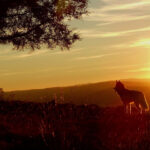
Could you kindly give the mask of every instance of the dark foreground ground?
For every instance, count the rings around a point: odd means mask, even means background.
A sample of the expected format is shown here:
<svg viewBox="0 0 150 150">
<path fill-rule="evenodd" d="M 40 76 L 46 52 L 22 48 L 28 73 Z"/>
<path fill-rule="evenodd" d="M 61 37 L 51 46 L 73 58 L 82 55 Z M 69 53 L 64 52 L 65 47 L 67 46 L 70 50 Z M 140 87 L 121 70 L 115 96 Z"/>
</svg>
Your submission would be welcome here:
<svg viewBox="0 0 150 150">
<path fill-rule="evenodd" d="M 0 150 L 150 150 L 150 114 L 145 114 L 141 115 L 134 109 L 132 115 L 128 115 L 123 113 L 123 107 L 109 108 L 101 108 L 96 105 L 83 105 L 63 104 L 43 103 L 34 103 L 12 102 L 8 102 L 0 101 Z"/>
</svg>

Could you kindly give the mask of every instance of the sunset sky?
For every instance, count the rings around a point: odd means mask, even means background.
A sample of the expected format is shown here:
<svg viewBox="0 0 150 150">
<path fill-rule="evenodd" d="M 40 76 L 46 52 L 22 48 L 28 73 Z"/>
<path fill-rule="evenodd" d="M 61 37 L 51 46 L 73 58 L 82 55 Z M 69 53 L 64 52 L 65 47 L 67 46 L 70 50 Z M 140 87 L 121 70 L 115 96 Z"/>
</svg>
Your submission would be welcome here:
<svg viewBox="0 0 150 150">
<path fill-rule="evenodd" d="M 30 89 L 44 88 L 48 87 L 72 85 L 76 84 L 89 83 L 110 80 L 114 80 L 128 78 L 150 78 L 150 0 L 90 0 L 89 5 L 89 14 L 80 20 L 69 21 L 70 27 L 80 34 L 82 40 L 75 43 L 69 51 L 62 51 L 58 49 L 50 50 L 43 48 L 32 53 L 26 51 L 22 52 L 14 51 L 10 45 L 0 45 L 0 87 L 4 88 L 5 91 L 15 90 Z"/>
</svg>

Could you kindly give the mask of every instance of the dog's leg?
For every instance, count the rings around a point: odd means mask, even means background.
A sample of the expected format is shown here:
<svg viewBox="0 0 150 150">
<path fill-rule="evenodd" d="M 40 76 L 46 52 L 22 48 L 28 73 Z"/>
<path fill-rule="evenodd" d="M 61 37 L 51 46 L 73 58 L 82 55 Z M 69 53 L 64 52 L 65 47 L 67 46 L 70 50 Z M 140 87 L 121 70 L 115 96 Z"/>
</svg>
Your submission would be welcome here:
<svg viewBox="0 0 150 150">
<path fill-rule="evenodd" d="M 124 105 L 124 113 L 126 113 L 126 104 L 124 103 L 123 107 Z"/>
<path fill-rule="evenodd" d="M 135 104 L 137 108 L 140 113 L 141 115 L 142 113 L 142 109 L 139 104 L 140 103 L 135 103 Z"/>
<path fill-rule="evenodd" d="M 129 105 L 129 112 L 131 116 L 131 110 L 132 108 L 130 102 Z"/>
<path fill-rule="evenodd" d="M 124 111 L 126 114 L 130 114 L 130 108 L 129 104 L 124 104 Z"/>
<path fill-rule="evenodd" d="M 140 106 L 140 114 L 144 113 L 143 112 L 143 110 L 140 104 L 139 108 Z"/>
<path fill-rule="evenodd" d="M 124 104 L 124 112 L 127 113 L 127 106 L 128 105 Z"/>
<path fill-rule="evenodd" d="M 128 103 L 126 106 L 126 112 L 128 115 Z"/>
<path fill-rule="evenodd" d="M 130 105 L 126 104 L 126 114 L 130 113 L 129 112 L 129 106 Z"/>
<path fill-rule="evenodd" d="M 140 114 L 144 113 L 143 112 L 141 107 L 141 109 Z"/>
</svg>

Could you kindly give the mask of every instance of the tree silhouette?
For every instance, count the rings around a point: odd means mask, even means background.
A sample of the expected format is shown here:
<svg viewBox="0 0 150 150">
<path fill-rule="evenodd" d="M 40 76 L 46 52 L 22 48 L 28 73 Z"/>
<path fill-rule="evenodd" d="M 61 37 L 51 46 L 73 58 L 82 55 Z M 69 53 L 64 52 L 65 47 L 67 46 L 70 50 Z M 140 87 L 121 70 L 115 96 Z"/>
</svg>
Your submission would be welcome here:
<svg viewBox="0 0 150 150">
<path fill-rule="evenodd" d="M 1 5 L 0 14 L 0 44 L 7 44 L 12 43 L 16 49 L 31 48 L 33 49 L 38 48 L 38 49 L 43 45 L 47 45 L 49 49 L 57 46 L 61 48 L 61 49 L 66 48 L 68 49 L 75 41 L 80 39 L 79 35 L 71 30 L 64 20 L 69 19 L 73 19 L 71 18 L 79 19 L 82 15 L 87 13 L 87 6 L 88 0 L 1 0 L 0 5 Z"/>
</svg>

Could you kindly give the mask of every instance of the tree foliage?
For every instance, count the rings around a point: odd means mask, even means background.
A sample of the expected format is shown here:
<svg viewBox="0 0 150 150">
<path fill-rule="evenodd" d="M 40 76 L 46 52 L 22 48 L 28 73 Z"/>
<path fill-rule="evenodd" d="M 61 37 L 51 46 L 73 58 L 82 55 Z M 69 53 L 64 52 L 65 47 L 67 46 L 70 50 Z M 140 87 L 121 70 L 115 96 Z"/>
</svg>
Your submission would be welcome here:
<svg viewBox="0 0 150 150">
<path fill-rule="evenodd" d="M 64 19 L 69 19 L 74 18 L 79 19 L 82 15 L 87 13 L 87 6 L 88 0 L 1 0 L 0 5 L 1 5 L 0 14 L 0 44 L 5 44 L 12 43 L 17 49 L 30 48 L 34 49 L 36 48 L 40 48 L 41 45 L 46 45 L 50 48 L 54 48 L 54 47 L 58 46 L 62 49 L 65 48 L 69 48 L 76 40 L 80 39 L 79 35 L 73 32 L 66 23 Z"/>
</svg>

